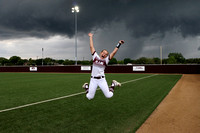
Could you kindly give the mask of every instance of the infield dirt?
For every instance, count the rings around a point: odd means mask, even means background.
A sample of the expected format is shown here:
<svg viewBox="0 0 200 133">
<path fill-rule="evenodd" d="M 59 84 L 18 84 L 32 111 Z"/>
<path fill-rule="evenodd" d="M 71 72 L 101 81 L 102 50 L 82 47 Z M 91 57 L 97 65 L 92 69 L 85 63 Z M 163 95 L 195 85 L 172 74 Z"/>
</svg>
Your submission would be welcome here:
<svg viewBox="0 0 200 133">
<path fill-rule="evenodd" d="M 136 133 L 195 133 L 200 132 L 200 74 L 184 74 L 171 91 L 150 116 L 144 123 L 137 131 Z"/>
</svg>

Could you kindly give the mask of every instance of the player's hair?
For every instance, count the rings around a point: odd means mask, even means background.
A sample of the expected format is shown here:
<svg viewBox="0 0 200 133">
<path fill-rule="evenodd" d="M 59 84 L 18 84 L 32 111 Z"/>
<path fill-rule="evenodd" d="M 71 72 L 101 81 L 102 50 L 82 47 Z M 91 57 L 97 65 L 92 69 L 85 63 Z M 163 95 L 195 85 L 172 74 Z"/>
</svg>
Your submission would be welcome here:
<svg viewBox="0 0 200 133">
<path fill-rule="evenodd" d="M 102 54 L 103 51 L 107 51 L 107 52 L 109 56 L 109 52 L 105 49 L 104 48 L 101 52 Z"/>
</svg>

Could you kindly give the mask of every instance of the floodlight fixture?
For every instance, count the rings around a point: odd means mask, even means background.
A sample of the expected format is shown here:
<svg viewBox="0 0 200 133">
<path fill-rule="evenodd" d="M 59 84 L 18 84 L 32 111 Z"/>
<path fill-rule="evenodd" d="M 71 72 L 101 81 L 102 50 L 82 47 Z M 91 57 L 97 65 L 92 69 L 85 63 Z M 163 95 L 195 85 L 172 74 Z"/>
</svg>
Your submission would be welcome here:
<svg viewBox="0 0 200 133">
<path fill-rule="evenodd" d="M 77 65 L 77 13 L 79 12 L 79 8 L 76 4 L 76 6 L 72 7 L 72 13 L 74 13 L 74 17 L 75 15 L 74 19 L 75 17 L 75 65 Z"/>
</svg>

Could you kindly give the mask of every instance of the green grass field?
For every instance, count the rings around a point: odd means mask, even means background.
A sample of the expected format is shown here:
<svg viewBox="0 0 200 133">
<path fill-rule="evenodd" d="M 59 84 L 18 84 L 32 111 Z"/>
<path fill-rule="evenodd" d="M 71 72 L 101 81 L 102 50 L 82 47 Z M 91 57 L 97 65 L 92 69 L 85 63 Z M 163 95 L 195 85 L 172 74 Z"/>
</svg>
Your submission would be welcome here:
<svg viewBox="0 0 200 133">
<path fill-rule="evenodd" d="M 137 130 L 141 125 L 155 109 L 158 105 L 169 92 L 179 79 L 180 79 L 181 75 L 163 75 L 141 74 L 106 74 L 106 78 L 109 86 L 113 78 L 122 83 L 122 87 L 115 89 L 114 96 L 110 99 L 105 98 L 102 92 L 98 90 L 93 100 L 88 100 L 85 96 L 85 94 L 81 94 L 74 96 L 26 107 L 2 112 L 2 110 L 42 101 L 78 93 L 85 91 L 81 87 L 84 82 L 89 82 L 90 78 L 90 74 L 79 74 L 57 73 L 0 73 L 0 132 L 3 133 L 118 133 L 133 132 Z M 153 77 L 146 77 L 151 75 Z M 140 80 L 133 80 L 138 79 Z"/>
</svg>

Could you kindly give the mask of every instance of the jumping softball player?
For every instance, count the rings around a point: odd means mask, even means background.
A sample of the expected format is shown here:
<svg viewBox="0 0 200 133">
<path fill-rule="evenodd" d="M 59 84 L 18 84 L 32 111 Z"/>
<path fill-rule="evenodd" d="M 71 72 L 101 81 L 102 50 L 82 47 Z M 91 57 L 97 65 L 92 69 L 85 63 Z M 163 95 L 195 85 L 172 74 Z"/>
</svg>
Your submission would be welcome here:
<svg viewBox="0 0 200 133">
<path fill-rule="evenodd" d="M 93 64 L 92 71 L 91 75 L 90 84 L 86 83 L 84 83 L 83 87 L 86 91 L 86 96 L 89 100 L 94 98 L 96 91 L 97 87 L 99 86 L 103 93 L 104 93 L 105 97 L 110 98 L 113 96 L 114 88 L 117 86 L 121 86 L 121 84 L 115 80 L 113 80 L 110 89 L 108 86 L 107 81 L 106 81 L 104 72 L 106 65 L 108 65 L 109 62 L 114 56 L 117 52 L 119 48 L 124 42 L 123 40 L 120 40 L 116 47 L 110 55 L 109 54 L 107 50 L 105 50 L 105 49 L 100 52 L 100 56 L 97 54 L 93 45 L 93 34 L 91 33 L 88 34 L 90 41 L 90 48 L 93 60 Z"/>
</svg>

